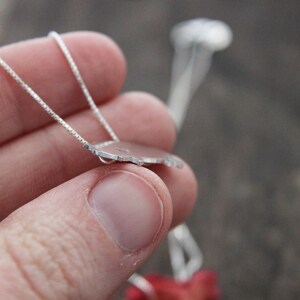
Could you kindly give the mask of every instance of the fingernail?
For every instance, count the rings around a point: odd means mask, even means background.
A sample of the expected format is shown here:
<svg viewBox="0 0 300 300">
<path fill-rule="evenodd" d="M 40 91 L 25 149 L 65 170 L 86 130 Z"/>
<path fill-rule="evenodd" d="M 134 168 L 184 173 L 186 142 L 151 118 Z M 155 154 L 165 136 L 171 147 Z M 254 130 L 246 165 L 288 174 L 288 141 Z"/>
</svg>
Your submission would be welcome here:
<svg viewBox="0 0 300 300">
<path fill-rule="evenodd" d="M 89 202 L 95 214 L 99 221 L 104 227 L 114 241 L 123 249 L 127 251 L 135 251 L 144 248 L 154 241 L 161 227 L 163 219 L 163 205 L 156 191 L 144 179 L 133 173 L 125 171 L 114 171 L 102 179 L 95 187 L 90 194 L 89 198 Z"/>
</svg>

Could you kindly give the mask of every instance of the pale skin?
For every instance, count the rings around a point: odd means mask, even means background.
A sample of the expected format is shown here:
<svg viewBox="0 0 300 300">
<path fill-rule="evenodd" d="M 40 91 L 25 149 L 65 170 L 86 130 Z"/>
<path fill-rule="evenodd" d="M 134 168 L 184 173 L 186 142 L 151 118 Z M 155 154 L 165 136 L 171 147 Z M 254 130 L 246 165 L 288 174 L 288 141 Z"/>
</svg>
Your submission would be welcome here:
<svg viewBox="0 0 300 300">
<path fill-rule="evenodd" d="M 0 246 L 0 299 L 110 299 L 131 274 L 143 264 L 165 236 L 170 228 L 184 221 L 190 212 L 195 201 L 197 186 L 193 173 L 186 164 L 183 169 L 154 166 L 147 168 L 126 164 L 103 165 L 48 116 L 4 71 L 0 69 Z M 139 92 L 120 93 L 126 73 L 125 59 L 119 48 L 108 38 L 96 33 L 80 32 L 62 35 L 74 58 L 93 97 L 110 124 L 121 139 L 150 145 L 170 152 L 175 142 L 175 130 L 172 119 L 164 105 L 153 96 Z M 10 45 L 0 48 L 0 55 L 57 113 L 78 130 L 81 135 L 90 142 L 100 142 L 108 139 L 108 135 L 92 115 L 62 55 L 53 40 L 42 38 Z M 117 225 L 104 215 L 98 218 L 90 201 L 91 197 L 98 198 L 102 206 L 108 196 L 116 203 L 131 203 L 126 197 L 139 195 L 138 203 L 133 200 L 134 213 L 130 211 L 130 206 L 120 210 Z M 148 228 L 154 221 L 158 224 L 156 228 Z M 151 203 L 154 193 L 158 204 Z M 95 192 L 96 188 L 102 181 L 102 188 Z M 113 193 L 109 187 L 116 182 Z M 142 230 L 148 233 L 142 236 Z"/>
</svg>

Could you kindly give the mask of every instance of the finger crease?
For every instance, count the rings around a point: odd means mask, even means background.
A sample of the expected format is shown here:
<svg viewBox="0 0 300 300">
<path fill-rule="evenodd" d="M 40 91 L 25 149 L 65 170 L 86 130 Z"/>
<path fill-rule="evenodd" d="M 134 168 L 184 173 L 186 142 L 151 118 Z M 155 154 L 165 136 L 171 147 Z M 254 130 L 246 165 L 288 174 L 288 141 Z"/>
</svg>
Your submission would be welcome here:
<svg viewBox="0 0 300 300">
<path fill-rule="evenodd" d="M 44 299 L 44 298 L 41 293 L 36 287 L 33 281 L 24 268 L 23 269 L 22 263 L 18 257 L 19 256 L 15 254 L 14 249 L 6 239 L 3 239 L 3 240 L 5 244 L 6 251 L 12 262 L 15 266 L 18 272 L 20 273 L 21 277 L 22 278 L 23 278 L 34 295 L 38 297 L 38 299 Z"/>
</svg>

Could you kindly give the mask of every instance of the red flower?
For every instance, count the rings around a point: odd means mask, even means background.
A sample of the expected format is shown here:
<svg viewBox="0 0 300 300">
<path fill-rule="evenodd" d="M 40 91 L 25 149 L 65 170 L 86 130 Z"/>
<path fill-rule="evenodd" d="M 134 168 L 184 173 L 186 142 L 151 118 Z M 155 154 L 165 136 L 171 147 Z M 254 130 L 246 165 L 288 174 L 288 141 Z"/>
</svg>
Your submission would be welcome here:
<svg viewBox="0 0 300 300">
<path fill-rule="evenodd" d="M 184 282 L 176 281 L 170 277 L 166 277 L 159 275 L 152 275 L 144 277 L 152 284 L 157 296 L 155 300 L 216 300 L 220 299 L 220 290 L 217 283 L 217 277 L 215 273 L 211 271 L 200 271 L 195 273 L 193 277 L 189 280 Z M 125 300 L 150 300 L 144 293 L 134 286 L 130 286 L 126 291 L 125 296 Z"/>
</svg>

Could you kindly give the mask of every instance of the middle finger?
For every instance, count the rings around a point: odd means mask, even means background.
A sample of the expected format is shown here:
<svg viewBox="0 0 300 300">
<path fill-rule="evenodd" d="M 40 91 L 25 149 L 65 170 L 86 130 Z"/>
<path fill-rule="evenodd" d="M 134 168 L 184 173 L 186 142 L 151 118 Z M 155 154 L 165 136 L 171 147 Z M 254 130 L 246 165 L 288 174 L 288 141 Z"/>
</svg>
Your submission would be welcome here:
<svg viewBox="0 0 300 300">
<path fill-rule="evenodd" d="M 0 221 L 15 209 L 41 194 L 79 174 L 99 165 L 97 157 L 88 152 L 70 136 L 66 132 L 59 124 L 53 124 L 3 146 L 0 150 L 0 164 L 2 169 L 0 173 L 0 192 L 2 196 L 0 200 Z M 175 140 L 175 132 L 172 119 L 163 104 L 151 96 L 143 93 L 127 93 L 100 107 L 108 121 L 122 140 L 133 141 L 139 143 L 146 144 L 166 150 L 170 150 Z M 101 142 L 109 139 L 107 134 L 90 111 L 83 111 L 67 119 L 71 126 L 75 128 L 91 143 Z"/>
</svg>

